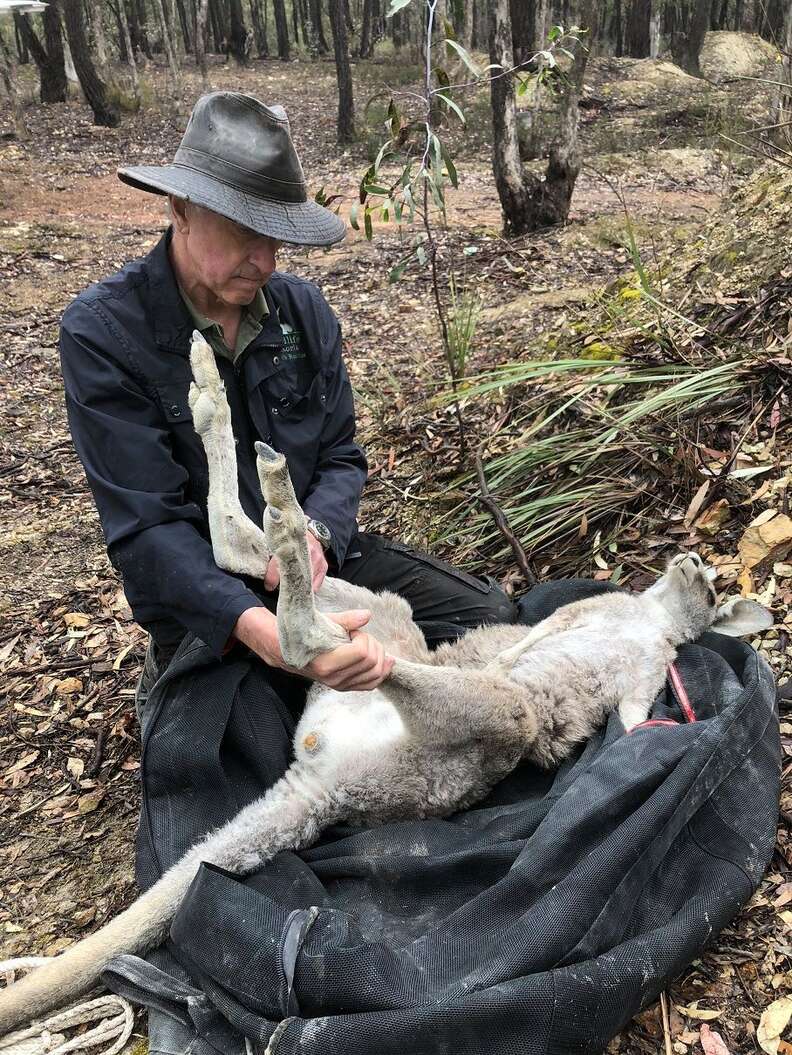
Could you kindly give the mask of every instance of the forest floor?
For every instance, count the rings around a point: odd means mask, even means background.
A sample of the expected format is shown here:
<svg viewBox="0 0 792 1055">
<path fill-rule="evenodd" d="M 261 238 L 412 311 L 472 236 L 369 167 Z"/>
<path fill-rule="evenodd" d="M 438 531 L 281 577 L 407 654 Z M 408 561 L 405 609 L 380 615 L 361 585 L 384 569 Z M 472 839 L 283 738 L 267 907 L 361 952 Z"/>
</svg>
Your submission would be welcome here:
<svg viewBox="0 0 792 1055">
<path fill-rule="evenodd" d="M 163 199 L 126 188 L 114 175 L 118 164 L 166 164 L 173 156 L 185 122 L 165 107 L 165 75 L 148 69 L 151 98 L 143 113 L 125 116 L 120 129 L 95 129 L 81 103 L 29 108 L 30 142 L 0 140 L 0 388 L 3 410 L 0 440 L 0 663 L 6 699 L 0 718 L 0 927 L 4 956 L 57 952 L 108 919 L 133 898 L 133 841 L 138 809 L 138 745 L 132 695 L 144 652 L 143 633 L 132 623 L 118 579 L 107 561 L 96 513 L 68 436 L 58 365 L 57 339 L 60 314 L 77 292 L 153 247 L 165 225 Z M 450 246 L 475 246 L 475 286 L 485 300 L 471 368 L 475 371 L 521 355 L 530 344 L 629 265 L 619 192 L 649 253 L 686 243 L 738 180 L 744 163 L 717 149 L 706 105 L 696 118 L 636 136 L 632 152 L 618 149 L 619 131 L 593 107 L 583 128 L 591 160 L 577 184 L 569 225 L 508 243 L 502 239 L 483 120 L 476 122 L 460 150 L 461 187 L 449 203 Z M 382 228 L 370 243 L 351 231 L 343 244 L 330 250 L 284 251 L 282 266 L 317 281 L 343 323 L 347 360 L 357 395 L 361 439 L 369 454 L 371 474 L 362 509 L 361 525 L 429 547 L 433 544 L 432 500 L 440 478 L 453 479 L 454 422 L 450 412 L 430 401 L 445 376 L 428 280 L 418 273 L 390 286 L 386 276 L 405 248 L 398 231 Z M 784 829 L 763 885 L 737 918 L 669 990 L 674 1052 L 701 1051 L 701 1024 L 709 1022 L 735 1053 L 759 1050 L 755 1033 L 764 1008 L 790 990 L 792 901 L 789 834 Z M 213 87 L 241 89 L 286 106 L 311 188 L 341 194 L 347 211 L 368 161 L 365 144 L 342 154 L 335 144 L 334 70 L 330 64 L 260 62 L 242 73 L 220 65 L 212 70 Z M 662 1052 L 663 1027 L 658 1004 L 629 1026 L 608 1048 L 613 1052 Z M 774 639 L 766 652 L 777 673 L 784 675 L 785 639 Z M 786 721 L 785 821 L 790 813 L 790 725 Z M 383 68 L 372 66 L 358 72 L 373 93 Z M 190 78 L 186 110 L 199 93 L 198 79 Z M 592 570 L 590 559 L 581 557 L 581 572 Z M 552 578 L 552 562 L 540 571 Z"/>
</svg>

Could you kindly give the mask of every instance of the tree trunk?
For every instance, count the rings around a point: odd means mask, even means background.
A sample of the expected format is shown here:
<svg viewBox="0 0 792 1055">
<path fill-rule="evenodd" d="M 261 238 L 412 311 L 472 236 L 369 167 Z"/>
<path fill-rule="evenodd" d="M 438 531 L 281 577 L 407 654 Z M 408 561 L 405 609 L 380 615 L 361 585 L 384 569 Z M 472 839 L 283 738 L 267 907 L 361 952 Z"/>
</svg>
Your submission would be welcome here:
<svg viewBox="0 0 792 1055">
<path fill-rule="evenodd" d="M 782 85 L 779 90 L 776 120 L 779 126 L 776 130 L 775 141 L 785 150 L 792 146 L 792 3 L 786 10 L 783 37 L 783 71 L 779 80 Z"/>
<path fill-rule="evenodd" d="M 623 21 L 622 0 L 614 0 L 613 22 L 615 47 L 614 53 L 616 57 L 622 57 L 624 52 Z"/>
<path fill-rule="evenodd" d="M 689 22 L 683 31 L 680 26 L 672 36 L 671 45 L 672 55 L 675 63 L 688 73 L 697 77 L 701 77 L 700 60 L 700 55 L 710 20 L 710 0 L 695 0 L 689 15 Z"/>
<path fill-rule="evenodd" d="M 292 0 L 292 31 L 295 48 L 299 48 L 299 42 L 298 15 L 297 0 Z"/>
<path fill-rule="evenodd" d="M 315 39 L 315 47 L 319 54 L 327 54 L 330 49 L 324 33 L 322 15 L 321 0 L 309 0 L 309 10 L 311 27 L 311 31 Z"/>
<path fill-rule="evenodd" d="M 288 61 L 290 57 L 290 48 L 288 26 L 284 0 L 273 0 L 273 8 L 276 30 L 278 55 L 281 60 Z"/>
<path fill-rule="evenodd" d="M 510 77 L 493 77 L 490 82 L 493 119 L 493 172 L 504 216 L 504 233 L 507 237 L 523 234 L 566 219 L 575 182 L 580 169 L 581 157 L 578 135 L 578 103 L 588 56 L 588 50 L 578 44 L 560 109 L 560 125 L 558 139 L 551 152 L 544 181 L 524 170 L 520 159 L 513 83 Z M 497 0 L 490 5 L 490 61 L 507 69 L 514 65 L 509 0 Z M 580 21 L 584 29 L 593 26 L 596 4 L 595 0 L 584 0 Z"/>
<path fill-rule="evenodd" d="M 343 7 L 343 0 L 329 0 L 329 9 L 338 85 L 338 108 L 337 137 L 340 145 L 346 145 L 355 139 L 355 128 L 353 90 L 349 55 L 347 30 Z"/>
<path fill-rule="evenodd" d="M 9 99 L 14 119 L 16 138 L 23 142 L 29 137 L 16 79 L 13 56 L 10 49 L 7 45 L 0 30 L 0 76 Z"/>
<path fill-rule="evenodd" d="M 628 56 L 639 58 L 648 57 L 650 53 L 650 38 L 651 0 L 631 0 L 627 20 L 625 39 L 625 51 Z"/>
<path fill-rule="evenodd" d="M 63 102 L 67 100 L 67 86 L 59 17 L 57 10 L 57 1 L 44 11 L 44 29 L 47 48 L 37 37 L 30 20 L 31 16 L 14 13 L 15 19 L 19 19 L 19 30 L 38 69 L 40 81 L 40 101 L 45 104 Z M 51 25 L 54 20 L 57 36 L 47 29 L 48 17 Z"/>
<path fill-rule="evenodd" d="M 13 19 L 15 42 L 19 65 L 27 65 L 30 60 L 30 56 L 25 39 L 20 29 L 19 20 L 21 16 L 18 11 L 14 11 L 14 21 Z"/>
<path fill-rule="evenodd" d="M 361 34 L 358 54 L 362 58 L 369 58 L 372 51 L 372 12 L 373 0 L 364 0 L 361 24 Z"/>
<path fill-rule="evenodd" d="M 473 27 L 474 5 L 473 0 L 462 0 L 461 7 L 461 22 L 459 36 L 462 45 L 469 53 L 473 46 Z"/>
<path fill-rule="evenodd" d="M 217 8 L 218 0 L 209 0 L 209 10 L 211 22 L 214 45 L 214 53 L 218 54 L 223 51 L 225 36 L 221 15 Z"/>
<path fill-rule="evenodd" d="M 132 5 L 135 12 L 135 19 L 134 24 L 137 28 L 138 35 L 139 39 L 135 41 L 149 60 L 153 60 L 153 55 L 150 43 L 148 37 L 147 13 L 145 0 L 132 0 Z"/>
<path fill-rule="evenodd" d="M 229 0 L 230 26 L 230 33 L 229 46 L 230 52 L 238 65 L 243 66 L 247 64 L 248 52 L 248 32 L 244 20 L 241 0 Z"/>
<path fill-rule="evenodd" d="M 183 43 L 183 50 L 186 55 L 193 51 L 193 45 L 191 27 L 191 18 L 188 18 L 188 14 L 184 5 L 184 0 L 176 0 L 176 4 Z"/>
<path fill-rule="evenodd" d="M 98 66 L 103 75 L 107 78 L 109 69 L 107 47 L 103 21 L 103 14 L 101 0 L 91 0 L 90 6 L 91 10 L 94 45 Z"/>
<path fill-rule="evenodd" d="M 209 91 L 210 87 L 206 49 L 206 34 L 209 0 L 197 0 L 195 9 L 194 46 L 196 63 L 201 75 L 203 92 Z"/>
<path fill-rule="evenodd" d="M 537 50 L 535 39 L 536 21 L 536 0 L 510 0 L 510 14 L 512 25 L 514 62 L 519 65 L 527 63 Z"/>
<path fill-rule="evenodd" d="M 534 41 L 537 49 L 543 49 L 547 47 L 547 39 L 550 27 L 552 16 L 551 6 L 548 0 L 537 0 L 535 7 L 535 18 Z"/>
<path fill-rule="evenodd" d="M 116 127 L 119 123 L 119 113 L 115 105 L 109 101 L 106 86 L 97 73 L 93 63 L 85 32 L 80 0 L 62 0 L 64 20 L 71 54 L 81 87 L 93 112 L 95 124 L 107 127 Z"/>
<path fill-rule="evenodd" d="M 116 13 L 123 42 L 127 55 L 127 62 L 130 68 L 133 94 L 136 105 L 139 109 L 140 101 L 140 88 L 139 75 L 126 8 L 122 0 L 119 0 Z"/>
<path fill-rule="evenodd" d="M 154 8 L 159 21 L 163 44 L 173 84 L 173 99 L 174 105 L 178 103 L 181 92 L 180 72 L 165 13 L 164 0 L 154 0 Z"/>
<path fill-rule="evenodd" d="M 269 57 L 269 44 L 267 32 L 266 17 L 266 10 L 263 16 L 260 5 L 260 0 L 250 0 L 251 16 L 253 27 L 255 45 L 258 57 L 263 58 Z"/>
</svg>

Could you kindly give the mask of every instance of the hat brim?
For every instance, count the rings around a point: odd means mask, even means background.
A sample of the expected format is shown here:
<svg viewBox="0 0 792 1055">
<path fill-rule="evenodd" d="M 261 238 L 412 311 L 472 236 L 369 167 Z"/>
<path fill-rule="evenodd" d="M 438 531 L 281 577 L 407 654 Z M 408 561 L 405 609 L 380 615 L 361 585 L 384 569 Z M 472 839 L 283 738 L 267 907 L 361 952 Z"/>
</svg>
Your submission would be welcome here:
<svg viewBox="0 0 792 1055">
<path fill-rule="evenodd" d="M 229 185 L 203 173 L 178 165 L 166 166 L 140 166 L 119 168 L 117 174 L 123 182 L 140 190 L 163 195 L 171 194 L 199 204 L 261 234 L 292 244 L 315 246 L 328 246 L 343 240 L 347 226 L 342 218 L 312 200 L 293 203 L 273 200 L 242 192 Z"/>
</svg>

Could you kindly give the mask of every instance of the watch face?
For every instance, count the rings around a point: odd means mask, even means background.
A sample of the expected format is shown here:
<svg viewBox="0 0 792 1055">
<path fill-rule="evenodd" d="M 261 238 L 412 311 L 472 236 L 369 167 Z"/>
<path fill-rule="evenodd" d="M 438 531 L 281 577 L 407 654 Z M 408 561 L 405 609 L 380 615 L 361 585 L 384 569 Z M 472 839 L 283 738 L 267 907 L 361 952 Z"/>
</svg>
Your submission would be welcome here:
<svg viewBox="0 0 792 1055">
<path fill-rule="evenodd" d="M 312 519 L 309 522 L 309 528 L 322 543 L 329 544 L 331 540 L 331 534 L 326 525 L 321 522 Z"/>
</svg>

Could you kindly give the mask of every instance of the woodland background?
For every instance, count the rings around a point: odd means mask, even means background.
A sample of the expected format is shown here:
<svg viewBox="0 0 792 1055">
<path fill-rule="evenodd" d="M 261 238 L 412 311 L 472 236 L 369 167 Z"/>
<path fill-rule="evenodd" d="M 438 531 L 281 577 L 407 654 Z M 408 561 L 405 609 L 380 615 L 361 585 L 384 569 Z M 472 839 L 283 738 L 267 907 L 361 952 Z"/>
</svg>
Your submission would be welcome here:
<svg viewBox="0 0 792 1055">
<path fill-rule="evenodd" d="M 792 883 L 790 838 L 792 522 L 789 510 L 792 184 L 789 117 L 792 5 L 786 0 L 612 0 L 606 3 L 412 1 L 388 17 L 385 0 L 57 0 L 37 14 L 0 2 L 0 528 L 0 928 L 3 955 L 57 951 L 114 914 L 133 897 L 133 839 L 138 801 L 138 739 L 132 698 L 145 647 L 107 558 L 89 492 L 67 435 L 57 354 L 59 316 L 77 292 L 153 246 L 166 223 L 162 201 L 120 184 L 116 166 L 170 162 L 195 99 L 207 88 L 242 90 L 286 107 L 311 190 L 351 220 L 347 240 L 329 250 L 284 250 L 282 266 L 318 282 L 341 319 L 370 470 L 361 526 L 412 541 L 521 593 L 532 580 L 582 573 L 640 588 L 653 579 L 670 551 L 691 546 L 718 568 L 717 588 L 759 598 L 775 612 L 775 627 L 755 641 L 779 677 L 785 767 L 777 849 L 761 888 L 737 919 L 668 991 L 668 1014 L 653 1006 L 611 1043 L 611 1052 L 790 1052 Z"/>
</svg>

